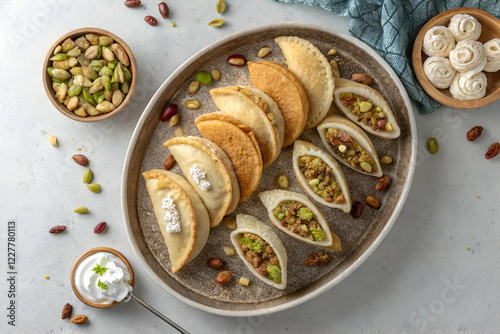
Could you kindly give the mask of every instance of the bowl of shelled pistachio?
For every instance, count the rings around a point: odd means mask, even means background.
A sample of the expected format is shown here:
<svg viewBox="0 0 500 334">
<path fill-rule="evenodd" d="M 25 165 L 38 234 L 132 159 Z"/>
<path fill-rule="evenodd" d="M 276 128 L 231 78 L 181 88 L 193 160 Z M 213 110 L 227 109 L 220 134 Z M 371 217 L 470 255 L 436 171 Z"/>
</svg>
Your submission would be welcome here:
<svg viewBox="0 0 500 334">
<path fill-rule="evenodd" d="M 106 119 L 122 111 L 132 99 L 137 85 L 137 66 L 135 58 L 130 48 L 122 39 L 110 32 L 97 28 L 82 28 L 67 33 L 59 38 L 50 48 L 45 59 L 43 71 L 43 80 L 46 93 L 53 105 L 64 115 L 74 120 L 82 122 L 94 122 Z"/>
</svg>

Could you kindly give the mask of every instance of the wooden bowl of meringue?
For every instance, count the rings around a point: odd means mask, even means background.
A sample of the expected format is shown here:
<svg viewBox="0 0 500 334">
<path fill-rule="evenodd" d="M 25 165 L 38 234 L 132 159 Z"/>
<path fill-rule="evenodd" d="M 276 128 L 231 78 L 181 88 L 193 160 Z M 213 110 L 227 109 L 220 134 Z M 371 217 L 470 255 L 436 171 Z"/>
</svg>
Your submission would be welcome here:
<svg viewBox="0 0 500 334">
<path fill-rule="evenodd" d="M 473 109 L 485 106 L 500 98 L 500 20 L 488 13 L 478 9 L 461 7 L 449 10 L 434 17 L 423 26 L 415 40 L 412 53 L 413 70 L 422 88 L 435 100 L 450 107 L 460 109 Z"/>
</svg>

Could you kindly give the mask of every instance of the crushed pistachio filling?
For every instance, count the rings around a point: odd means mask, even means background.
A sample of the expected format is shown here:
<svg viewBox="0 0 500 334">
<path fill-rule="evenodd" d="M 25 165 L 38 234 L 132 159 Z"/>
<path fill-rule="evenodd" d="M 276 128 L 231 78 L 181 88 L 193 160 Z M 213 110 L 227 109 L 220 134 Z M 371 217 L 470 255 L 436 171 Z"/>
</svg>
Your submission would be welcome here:
<svg viewBox="0 0 500 334">
<path fill-rule="evenodd" d="M 266 241 L 257 235 L 252 233 L 244 233 L 240 240 L 241 247 L 247 261 L 250 262 L 260 275 L 267 277 L 277 283 L 281 283 L 281 269 L 278 258 L 273 249 Z"/>
<path fill-rule="evenodd" d="M 312 156 L 301 156 L 298 161 L 300 170 L 307 180 L 311 188 L 315 193 L 323 198 L 326 202 L 338 204 L 345 202 L 345 198 L 342 192 L 342 190 L 338 183 L 332 174 L 332 168 L 320 158 Z"/>
<path fill-rule="evenodd" d="M 348 134 L 336 128 L 329 128 L 326 134 L 326 138 L 333 148 L 333 149 L 342 159 L 350 164 L 354 168 L 367 173 L 376 173 L 377 169 L 376 164 L 372 156 L 358 143 Z"/>
<path fill-rule="evenodd" d="M 340 99 L 342 103 L 350 112 L 354 113 L 357 117 L 357 121 L 363 124 L 370 126 L 375 131 L 392 131 L 392 125 L 387 122 L 387 117 L 383 110 L 380 106 L 376 106 L 370 99 L 363 97 L 353 93 L 340 93 Z"/>
<path fill-rule="evenodd" d="M 320 225 L 315 214 L 305 205 L 296 201 L 289 200 L 281 202 L 273 211 L 276 218 L 282 222 L 282 226 L 287 228 L 291 232 L 312 241 L 320 241 L 325 238 L 325 234 Z"/>
</svg>

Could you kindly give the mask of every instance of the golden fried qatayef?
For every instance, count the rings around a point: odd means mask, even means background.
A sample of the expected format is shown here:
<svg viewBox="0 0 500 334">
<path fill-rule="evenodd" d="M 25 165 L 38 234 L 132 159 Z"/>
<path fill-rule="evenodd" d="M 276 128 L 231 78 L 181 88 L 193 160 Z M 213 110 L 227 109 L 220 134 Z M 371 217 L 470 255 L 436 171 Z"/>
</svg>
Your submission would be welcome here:
<svg viewBox="0 0 500 334">
<path fill-rule="evenodd" d="M 182 177 L 174 173 L 163 170 L 155 169 L 143 173 L 148 193 L 158 225 L 167 246 L 173 273 L 179 271 L 182 267 L 193 259 L 201 252 L 207 241 L 210 228 L 210 222 L 208 213 L 201 199 L 189 183 Z M 171 202 L 167 205 L 164 201 Z"/>
<path fill-rule="evenodd" d="M 283 117 L 277 104 L 266 94 L 257 88 L 245 86 L 228 86 L 209 90 L 214 102 L 221 112 L 232 116 L 251 128 L 259 145 L 261 151 L 264 167 L 270 165 L 280 154 L 283 143 L 285 129 Z"/>
<path fill-rule="evenodd" d="M 252 129 L 231 116 L 218 112 L 201 115 L 195 119 L 196 125 L 202 136 L 220 146 L 227 154 L 231 160 L 240 186 L 240 202 L 244 201 L 251 195 L 258 185 L 262 172 L 263 165 L 260 150 Z"/>
<path fill-rule="evenodd" d="M 332 102 L 335 83 L 330 65 L 326 58 L 313 44 L 306 40 L 295 36 L 281 36 L 274 39 L 281 49 L 284 55 L 288 69 L 297 77 L 306 92 L 309 103 L 309 113 L 305 128 L 306 130 L 316 126 L 326 115 Z"/>
<path fill-rule="evenodd" d="M 219 146 L 207 139 L 199 137 L 173 137 L 162 145 L 168 148 L 180 167 L 186 178 L 203 201 L 208 211 L 211 222 L 211 227 L 217 226 L 222 220 L 225 215 L 233 212 L 239 201 L 240 191 L 238 181 L 231 162 L 228 156 Z"/>
<path fill-rule="evenodd" d="M 291 145 L 301 134 L 305 126 L 309 111 L 309 104 L 305 90 L 295 75 L 285 67 L 273 61 L 262 61 L 260 62 L 248 62 L 248 67 L 253 85 L 271 97 L 278 105 L 284 118 L 285 126 L 285 134 L 283 147 Z"/>
</svg>

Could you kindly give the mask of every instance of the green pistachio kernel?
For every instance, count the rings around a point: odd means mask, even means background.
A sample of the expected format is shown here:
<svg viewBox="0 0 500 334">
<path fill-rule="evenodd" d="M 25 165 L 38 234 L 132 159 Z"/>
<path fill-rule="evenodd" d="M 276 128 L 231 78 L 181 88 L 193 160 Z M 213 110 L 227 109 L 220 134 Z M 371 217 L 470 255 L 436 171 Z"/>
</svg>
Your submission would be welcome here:
<svg viewBox="0 0 500 334">
<path fill-rule="evenodd" d="M 389 156 L 386 155 L 386 156 L 381 157 L 380 159 L 380 163 L 384 164 L 388 164 L 392 163 L 393 159 Z"/>
<path fill-rule="evenodd" d="M 372 169 L 372 167 L 368 162 L 364 161 L 360 163 L 361 168 L 366 171 L 366 172 L 371 173 Z"/>
<path fill-rule="evenodd" d="M 80 94 L 82 92 L 83 88 L 82 86 L 76 85 L 71 85 L 71 86 L 68 90 L 67 95 L 70 97 L 76 96 Z"/>
<path fill-rule="evenodd" d="M 90 190 L 95 193 L 99 193 L 101 188 L 99 184 L 95 183 L 90 183 L 92 184 L 88 184 L 87 187 Z"/>
<path fill-rule="evenodd" d="M 55 69 L 53 67 L 49 67 L 48 66 L 47 71 L 50 77 L 53 77 L 53 73 L 51 72 Z"/>
<path fill-rule="evenodd" d="M 195 76 L 196 81 L 200 82 L 200 83 L 208 86 L 212 84 L 212 78 L 210 73 L 206 71 L 198 71 Z"/>
<path fill-rule="evenodd" d="M 68 55 L 64 53 L 59 53 L 50 58 L 51 61 L 59 61 L 66 60 L 68 57 Z"/>
<path fill-rule="evenodd" d="M 90 168 L 89 168 L 87 169 L 86 169 L 83 175 L 83 183 L 88 183 L 92 180 L 93 176 L 93 174 Z"/>
<path fill-rule="evenodd" d="M 80 207 L 75 208 L 74 212 L 80 214 L 87 214 L 89 212 L 88 208 L 87 208 L 83 206 L 78 206 Z"/>
<path fill-rule="evenodd" d="M 427 144 L 427 146 L 429 153 L 434 154 L 435 154 L 438 152 L 439 148 L 439 146 L 436 138 L 429 138 Z"/>
<path fill-rule="evenodd" d="M 319 184 L 319 180 L 316 178 L 311 180 L 310 179 L 309 183 L 311 186 L 315 186 Z"/>
</svg>

